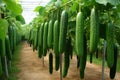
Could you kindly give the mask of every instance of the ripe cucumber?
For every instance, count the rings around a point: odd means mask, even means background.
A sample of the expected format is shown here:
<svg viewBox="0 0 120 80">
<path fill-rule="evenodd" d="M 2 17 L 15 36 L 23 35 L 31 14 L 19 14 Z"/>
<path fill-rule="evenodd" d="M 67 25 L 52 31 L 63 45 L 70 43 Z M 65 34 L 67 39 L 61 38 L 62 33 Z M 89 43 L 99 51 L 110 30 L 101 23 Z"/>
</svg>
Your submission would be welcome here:
<svg viewBox="0 0 120 80">
<path fill-rule="evenodd" d="M 118 49 L 117 45 L 114 45 L 114 63 L 112 67 L 110 69 L 110 78 L 113 79 L 114 79 L 114 78 L 116 74 L 117 61 L 118 56 L 117 58 L 118 54 Z"/>
<path fill-rule="evenodd" d="M 96 52 L 99 39 L 99 32 L 98 19 L 97 12 L 94 7 L 93 9 L 92 7 L 90 18 L 90 48 L 89 49 L 90 53 L 92 53 Z"/>
<path fill-rule="evenodd" d="M 46 56 L 47 52 L 47 47 L 48 49 L 47 42 L 48 30 L 48 22 L 45 22 L 43 34 L 43 55 Z"/>
<path fill-rule="evenodd" d="M 6 54 L 5 41 L 5 39 L 0 39 L 0 51 L 1 55 L 0 53 L 2 59 L 3 58 L 4 58 Z"/>
<path fill-rule="evenodd" d="M 49 21 L 48 32 L 48 36 L 47 43 L 49 48 L 52 48 L 53 46 L 53 26 L 54 28 L 53 23 L 54 25 L 53 20 L 51 20 Z"/>
<path fill-rule="evenodd" d="M 69 54 L 70 56 L 69 50 L 69 46 L 71 43 L 70 44 L 68 38 L 66 41 L 66 46 L 64 56 L 64 65 L 62 75 L 64 78 L 66 77 L 68 72 L 70 61 Z"/>
<path fill-rule="evenodd" d="M 83 41 L 84 37 L 83 38 L 84 34 L 84 25 L 83 14 L 84 13 L 80 12 L 77 14 L 76 21 L 76 37 L 75 35 L 76 43 L 76 51 L 79 57 L 82 57 L 84 52 L 84 45 Z"/>
<path fill-rule="evenodd" d="M 107 64 L 110 69 L 113 65 L 114 63 L 114 27 L 112 22 L 108 23 L 108 25 L 106 29 L 106 43 L 107 41 L 106 46 L 107 50 L 106 48 L 107 54 Z"/>
<path fill-rule="evenodd" d="M 63 53 L 65 51 L 66 37 L 67 32 L 68 20 L 68 13 L 64 10 L 63 10 L 61 15 L 60 28 L 59 41 L 59 53 Z"/>
<path fill-rule="evenodd" d="M 87 55 L 87 42 L 85 34 L 84 36 L 84 53 L 82 57 L 80 57 L 80 78 L 83 79 L 84 77 L 84 73 L 86 65 Z"/>
<path fill-rule="evenodd" d="M 12 60 L 12 55 L 11 51 L 9 38 L 8 35 L 6 35 L 5 42 L 6 53 L 8 60 Z"/>
<path fill-rule="evenodd" d="M 54 41 L 53 46 L 54 52 L 56 56 L 59 56 L 59 30 L 58 21 L 57 19 L 54 23 L 54 32 L 53 43 Z"/>
</svg>

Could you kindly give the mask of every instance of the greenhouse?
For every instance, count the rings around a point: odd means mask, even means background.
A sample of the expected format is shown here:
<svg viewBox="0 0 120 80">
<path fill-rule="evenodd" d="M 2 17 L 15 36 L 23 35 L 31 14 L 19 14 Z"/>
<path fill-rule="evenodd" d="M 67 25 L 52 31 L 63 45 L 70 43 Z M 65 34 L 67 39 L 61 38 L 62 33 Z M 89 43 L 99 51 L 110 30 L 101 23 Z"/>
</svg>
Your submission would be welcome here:
<svg viewBox="0 0 120 80">
<path fill-rule="evenodd" d="M 0 80 L 120 80 L 120 0 L 0 0 Z"/>
</svg>

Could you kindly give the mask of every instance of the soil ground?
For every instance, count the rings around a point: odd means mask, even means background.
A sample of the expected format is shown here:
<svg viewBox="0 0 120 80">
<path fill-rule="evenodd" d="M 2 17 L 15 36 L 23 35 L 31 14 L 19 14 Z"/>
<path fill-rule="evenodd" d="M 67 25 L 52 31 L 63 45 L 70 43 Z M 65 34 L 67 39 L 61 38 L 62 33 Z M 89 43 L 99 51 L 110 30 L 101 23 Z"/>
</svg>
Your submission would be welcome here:
<svg viewBox="0 0 120 80">
<path fill-rule="evenodd" d="M 60 76 L 59 78 L 60 74 L 60 71 L 55 71 L 55 68 L 53 68 L 53 72 L 52 76 L 51 74 L 49 74 L 48 54 L 45 58 L 44 56 L 44 65 L 43 67 L 42 60 L 43 59 L 39 59 L 37 53 L 37 51 L 33 52 L 32 47 L 31 47 L 25 42 L 24 41 L 23 45 L 20 55 L 20 61 L 18 65 L 17 65 L 19 69 L 20 67 L 20 72 L 18 74 L 18 80 L 59 80 Z M 102 67 L 94 64 L 90 64 L 88 61 L 87 64 L 85 72 L 85 78 L 82 80 L 101 80 L 101 75 Z M 68 71 L 68 74 L 66 78 L 63 78 L 63 80 L 80 80 L 79 73 L 79 69 L 77 69 L 76 57 L 73 57 L 73 59 L 71 59 L 70 63 L 70 67 Z M 104 80 L 110 80 L 109 75 L 109 69 L 105 68 Z M 115 79 L 113 80 L 120 80 L 120 73 L 117 73 Z"/>
</svg>

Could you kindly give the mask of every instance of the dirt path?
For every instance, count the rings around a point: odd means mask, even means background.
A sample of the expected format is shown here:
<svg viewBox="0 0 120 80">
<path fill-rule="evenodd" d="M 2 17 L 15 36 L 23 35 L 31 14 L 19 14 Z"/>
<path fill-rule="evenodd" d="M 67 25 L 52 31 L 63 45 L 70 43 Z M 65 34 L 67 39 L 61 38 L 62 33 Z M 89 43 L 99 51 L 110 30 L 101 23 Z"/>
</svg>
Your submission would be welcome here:
<svg viewBox="0 0 120 80">
<path fill-rule="evenodd" d="M 23 42 L 23 47 L 21 51 L 20 61 L 18 65 L 18 66 L 20 69 L 21 70 L 19 74 L 18 75 L 19 79 L 17 80 L 59 80 L 59 71 L 55 71 L 55 68 L 52 75 L 49 74 L 48 59 L 48 55 L 44 58 L 45 60 L 45 66 L 42 65 L 42 59 L 39 59 L 37 55 L 37 52 L 33 52 L 31 47 L 29 47 L 29 45 L 25 42 L 24 44 Z M 87 63 L 87 67 L 85 73 L 85 79 L 83 80 L 101 80 L 101 67 L 93 64 Z M 62 79 L 64 80 L 80 80 L 79 77 L 79 71 L 76 67 L 76 59 L 75 57 L 71 60 L 70 65 L 70 66 L 67 77 L 65 78 Z M 109 70 L 107 69 L 105 69 L 105 80 L 110 80 L 109 77 Z M 120 73 L 117 73 L 116 78 L 113 80 L 120 80 Z"/>
</svg>

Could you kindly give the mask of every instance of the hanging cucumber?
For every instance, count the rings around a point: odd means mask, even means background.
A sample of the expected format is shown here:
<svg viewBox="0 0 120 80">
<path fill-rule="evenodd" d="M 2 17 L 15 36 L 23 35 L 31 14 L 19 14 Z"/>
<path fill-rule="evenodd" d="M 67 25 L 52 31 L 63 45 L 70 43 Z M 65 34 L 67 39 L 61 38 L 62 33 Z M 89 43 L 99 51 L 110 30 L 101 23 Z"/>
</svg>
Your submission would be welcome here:
<svg viewBox="0 0 120 80">
<path fill-rule="evenodd" d="M 8 60 L 12 60 L 12 55 L 11 51 L 9 38 L 7 34 L 5 40 L 5 45 L 7 58 Z"/>
<path fill-rule="evenodd" d="M 85 34 L 84 36 L 84 53 L 82 57 L 80 59 L 80 78 L 83 79 L 84 77 L 84 73 L 86 65 L 87 55 L 87 42 Z"/>
<path fill-rule="evenodd" d="M 44 50 L 43 54 L 45 57 L 47 50 L 48 47 L 47 46 L 47 41 L 48 29 L 48 22 L 45 22 L 43 34 L 43 50 Z"/>
<path fill-rule="evenodd" d="M 95 8 L 92 8 L 90 18 L 90 50 L 89 48 L 90 53 L 94 53 L 97 49 L 97 45 L 99 40 L 99 28 L 98 24 L 99 20 L 98 22 L 97 10 L 96 12 Z"/>
<path fill-rule="evenodd" d="M 37 28 L 37 32 L 36 43 L 36 51 L 38 49 L 39 39 L 39 31 L 40 27 Z"/>
<path fill-rule="evenodd" d="M 63 11 L 62 11 L 60 24 L 60 28 L 59 41 L 59 53 L 63 53 L 65 49 L 66 39 L 67 30 L 68 22 L 68 14 L 65 10 Z"/>
<path fill-rule="evenodd" d="M 52 74 L 53 72 L 53 56 L 51 52 L 49 55 L 49 73 Z"/>
<path fill-rule="evenodd" d="M 44 24 L 42 23 L 40 28 L 39 29 L 39 34 L 38 39 L 39 37 L 38 42 L 38 54 L 39 58 L 41 58 L 43 54 L 43 34 Z"/>
<path fill-rule="evenodd" d="M 39 29 L 39 38 L 38 45 L 41 46 L 43 45 L 43 37 L 44 27 L 44 23 L 42 23 L 40 28 Z"/>
<path fill-rule="evenodd" d="M 62 75 L 64 78 L 66 77 L 68 72 L 70 62 L 69 53 L 70 55 L 69 51 L 69 49 L 70 51 L 69 46 L 71 43 L 70 44 L 68 38 L 66 41 L 66 46 L 64 56 L 64 65 Z"/>
<path fill-rule="evenodd" d="M 114 27 L 112 22 L 108 23 L 108 25 L 106 29 L 106 43 L 107 41 L 106 46 L 107 50 L 106 48 L 107 54 L 107 64 L 110 69 L 113 65 L 114 63 Z"/>
<path fill-rule="evenodd" d="M 79 57 L 82 57 L 84 52 L 84 47 L 83 49 L 84 45 L 83 40 L 84 29 L 84 25 L 83 14 L 84 13 L 80 12 L 77 14 L 76 21 L 76 31 L 75 35 L 77 36 L 75 36 L 76 42 L 76 51 Z"/>
<path fill-rule="evenodd" d="M 114 63 L 112 67 L 110 69 L 110 78 L 113 79 L 114 79 L 114 78 L 116 74 L 117 61 L 118 52 L 118 48 L 117 45 L 114 45 Z"/>
<path fill-rule="evenodd" d="M 57 19 L 54 23 L 54 27 L 53 31 L 54 35 L 53 40 L 53 47 L 55 55 L 55 69 L 56 71 L 59 70 L 59 26 L 58 21 Z"/>
<path fill-rule="evenodd" d="M 16 48 L 16 37 L 17 39 L 16 32 L 16 28 L 15 27 L 17 26 L 13 26 L 13 50 L 17 49 Z"/>
<path fill-rule="evenodd" d="M 34 29 L 33 32 L 34 37 L 33 35 L 34 39 L 33 37 L 33 51 L 35 51 L 37 47 L 37 43 L 36 45 L 37 41 L 37 29 Z"/>
<path fill-rule="evenodd" d="M 30 30 L 31 33 L 30 36 L 31 34 L 30 39 L 30 47 L 33 43 L 33 29 Z"/>
<path fill-rule="evenodd" d="M 13 30 L 12 26 L 9 26 L 8 29 L 8 33 L 10 40 L 10 45 L 12 52 L 13 50 Z"/>
<path fill-rule="evenodd" d="M 54 25 L 53 20 L 51 20 L 49 21 L 48 32 L 48 36 L 47 43 L 49 48 L 52 48 L 53 46 L 53 26 L 54 28 L 53 23 Z"/>
<path fill-rule="evenodd" d="M 56 56 L 59 56 L 59 28 L 58 21 L 57 19 L 54 23 L 54 30 L 53 34 L 54 32 L 53 42 L 54 42 L 53 46 L 54 52 Z"/>
<path fill-rule="evenodd" d="M 0 39 L 0 52 L 1 58 L 4 58 L 6 54 L 5 43 L 5 39 Z"/>
</svg>

